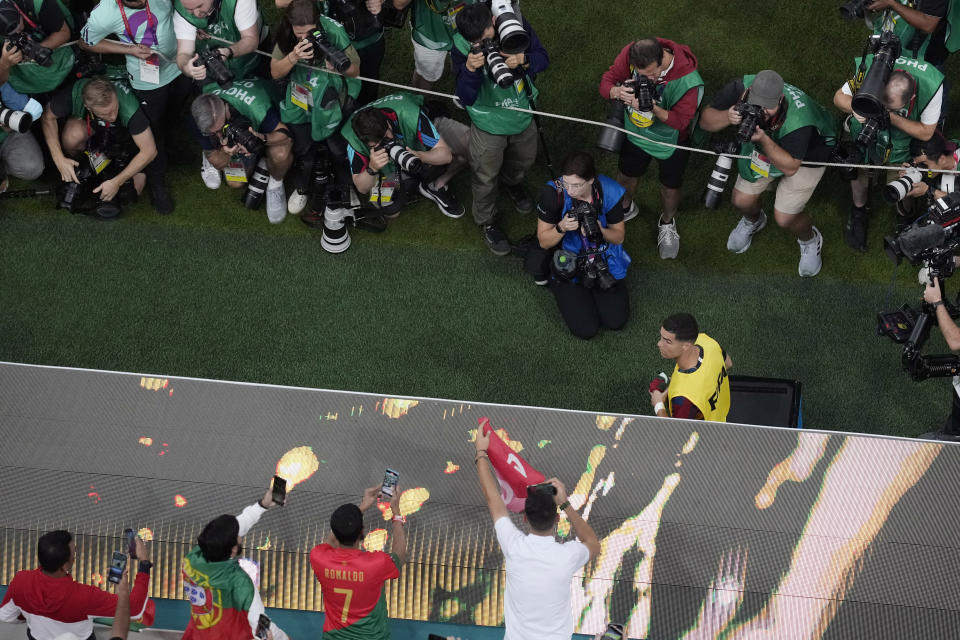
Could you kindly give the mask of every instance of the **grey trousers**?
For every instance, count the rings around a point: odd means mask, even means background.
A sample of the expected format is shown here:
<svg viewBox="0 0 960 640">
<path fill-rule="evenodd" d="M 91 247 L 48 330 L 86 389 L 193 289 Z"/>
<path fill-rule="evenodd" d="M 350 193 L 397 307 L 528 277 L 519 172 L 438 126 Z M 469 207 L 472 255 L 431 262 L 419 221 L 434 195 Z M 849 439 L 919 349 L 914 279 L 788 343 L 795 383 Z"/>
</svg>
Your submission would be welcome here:
<svg viewBox="0 0 960 640">
<path fill-rule="evenodd" d="M 538 139 L 535 125 L 532 121 L 527 129 L 516 135 L 494 135 L 478 129 L 475 125 L 471 125 L 469 148 L 472 179 L 472 215 L 478 225 L 491 224 L 497 213 L 496 206 L 500 181 L 507 185 L 515 185 L 523 182 L 526 173 L 536 160 L 538 148 Z"/>
<path fill-rule="evenodd" d="M 34 136 L 29 132 L 21 134 L 14 132 L 9 134 L 0 146 L 0 166 L 7 175 L 29 181 L 36 180 L 43 173 L 44 163 L 42 152 Z"/>
</svg>

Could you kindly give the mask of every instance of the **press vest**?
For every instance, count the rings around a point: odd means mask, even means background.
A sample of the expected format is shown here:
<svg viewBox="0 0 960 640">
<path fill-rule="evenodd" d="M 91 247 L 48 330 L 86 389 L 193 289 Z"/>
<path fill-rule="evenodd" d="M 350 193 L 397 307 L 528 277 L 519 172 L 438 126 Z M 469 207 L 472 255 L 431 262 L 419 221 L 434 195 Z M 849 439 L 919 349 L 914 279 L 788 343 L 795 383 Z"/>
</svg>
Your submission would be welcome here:
<svg viewBox="0 0 960 640">
<path fill-rule="evenodd" d="M 456 32 L 455 16 L 466 6 L 475 4 L 476 0 L 455 0 L 439 12 L 431 9 L 429 0 L 414 0 L 411 16 L 412 34 L 414 41 L 428 49 L 439 51 L 449 51 L 453 45 L 453 37 Z"/>
<path fill-rule="evenodd" d="M 466 109 L 474 125 L 479 129 L 493 135 L 514 135 L 526 131 L 532 120 L 532 114 L 502 108 L 504 107 L 515 107 L 523 109 L 532 109 L 524 84 L 530 78 L 525 76 L 515 80 L 511 86 L 503 88 L 495 84 L 485 66 L 480 71 L 484 76 L 476 101 Z M 470 53 L 470 44 L 457 32 L 453 39 L 454 46 L 465 56 Z M 539 92 L 531 81 L 529 89 L 535 101 Z"/>
<path fill-rule="evenodd" d="M 177 13 L 193 26 L 208 33 L 215 38 L 195 39 L 195 50 L 199 54 L 211 48 L 222 48 L 240 40 L 241 36 L 234 19 L 236 8 L 237 0 L 213 0 L 220 4 L 212 15 L 205 18 L 197 18 L 183 7 L 181 0 L 174 0 L 174 7 Z M 259 61 L 258 54 L 253 52 L 240 56 L 235 56 L 225 61 L 226 66 L 234 75 L 236 79 L 244 79 L 252 75 Z M 257 24 L 259 29 L 263 19 L 258 16 Z"/>
<path fill-rule="evenodd" d="M 667 159 L 675 152 L 674 148 L 658 144 L 654 141 L 677 144 L 680 132 L 653 116 L 651 125 L 644 127 L 645 117 L 631 107 L 625 109 L 624 127 L 630 134 L 627 139 L 653 157 L 660 159 Z M 670 110 L 690 89 L 697 88 L 697 109 L 702 101 L 704 83 L 698 71 L 693 70 L 685 75 L 671 80 L 664 85 L 658 85 L 658 89 L 662 88 L 662 95 L 657 103 L 665 110 Z M 689 130 L 693 127 L 694 118 L 690 120 Z"/>
<path fill-rule="evenodd" d="M 126 129 L 130 120 L 140 107 L 139 101 L 125 81 L 115 81 L 111 81 L 116 91 L 118 102 L 118 111 L 117 122 L 109 124 L 114 127 L 118 124 Z M 73 86 L 71 92 L 71 118 L 84 119 L 87 115 L 91 115 L 91 125 L 100 123 L 88 110 L 84 103 L 82 94 L 85 86 L 90 82 L 90 78 L 84 78 L 77 81 Z"/>
<path fill-rule="evenodd" d="M 624 188 L 615 181 L 604 175 L 598 175 L 596 179 L 601 211 L 598 217 L 601 226 L 607 228 L 606 213 L 622 199 Z M 631 259 L 621 244 L 614 244 L 610 243 L 604 254 L 610 274 L 619 281 L 625 278 Z M 565 232 L 560 246 L 565 250 L 579 254 L 583 251 L 582 242 L 582 236 L 578 230 Z M 573 200 L 564 189 L 561 215 L 565 215 L 573 205 Z M 547 185 L 556 189 L 555 182 L 548 181 Z"/>
<path fill-rule="evenodd" d="M 812 126 L 831 144 L 835 140 L 836 132 L 832 116 L 821 106 L 801 90 L 788 83 L 784 83 L 784 93 L 787 112 L 784 122 L 779 129 L 768 133 L 775 143 L 801 127 Z M 749 158 L 738 160 L 739 175 L 749 182 L 754 182 L 763 176 L 755 170 L 750 156 L 754 153 L 762 155 L 762 149 L 751 141 L 741 143 L 740 154 Z M 779 177 L 785 175 L 771 163 L 769 170 L 769 177 Z M 743 80 L 745 88 L 749 88 L 756 75 L 744 75 Z"/>
<path fill-rule="evenodd" d="M 931 39 L 929 35 L 915 28 L 896 12 L 890 11 L 890 18 L 885 25 L 884 12 L 878 12 L 873 18 L 873 33 L 878 36 L 885 30 L 891 30 L 899 38 L 901 45 L 901 50 L 906 54 L 915 59 L 923 59 Z M 913 9 L 917 8 L 917 0 L 899 0 L 900 4 Z M 947 16 L 941 19 L 945 20 L 951 15 L 948 9 Z"/>
<path fill-rule="evenodd" d="M 901 57 L 896 60 L 894 69 L 906 71 L 917 81 L 917 91 L 915 100 L 909 111 L 900 115 L 910 120 L 919 121 L 922 113 L 943 83 L 945 77 L 929 63 L 907 58 Z M 912 160 L 910 152 L 911 136 L 898 128 L 892 127 L 878 131 L 874 146 L 869 150 L 872 158 L 879 162 L 900 163 Z M 864 126 L 852 117 L 847 119 L 851 138 L 855 139 Z M 873 56 L 869 55 L 866 60 L 866 69 L 870 68 Z M 855 58 L 855 67 L 859 68 L 861 58 Z M 850 82 L 852 89 L 856 83 L 855 79 Z"/>
<path fill-rule="evenodd" d="M 274 98 L 272 92 L 273 83 L 262 78 L 255 78 L 244 80 L 235 80 L 225 89 L 214 83 L 210 83 L 203 87 L 202 92 L 219 96 L 238 113 L 251 121 L 254 130 L 259 130 L 270 109 L 274 104 Z"/>
<path fill-rule="evenodd" d="M 44 67 L 32 61 L 24 61 L 12 67 L 9 73 L 9 81 L 12 87 L 19 92 L 28 95 L 33 95 L 50 92 L 60 87 L 73 67 L 75 60 L 72 46 L 62 46 L 53 50 L 50 67 Z M 60 0 L 56 0 L 57 5 L 64 17 L 66 24 L 70 27 L 71 33 L 75 33 L 75 23 L 73 15 Z M 32 29 L 25 23 L 24 28 L 34 41 L 39 42 L 53 34 L 45 34 L 41 28 Z M 44 0 L 32 0 L 33 11 L 31 18 L 38 22 L 40 10 Z"/>
<path fill-rule="evenodd" d="M 683 397 L 695 404 L 702 412 L 705 420 L 722 422 L 726 420 L 730 407 L 730 390 L 723 352 L 719 344 L 705 333 L 700 333 L 694 344 L 701 348 L 703 353 L 701 362 L 693 372 L 687 373 L 681 371 L 676 364 L 667 391 L 667 407 L 669 412 L 672 407 L 672 398 Z"/>
<path fill-rule="evenodd" d="M 382 97 L 363 108 L 366 109 L 379 109 L 387 114 L 391 122 L 394 137 L 402 141 L 403 145 L 418 151 L 424 151 L 428 149 L 417 139 L 417 125 L 423 100 L 422 96 L 405 93 L 398 93 Z M 370 150 L 366 142 L 361 140 L 354 131 L 352 124 L 354 117 L 362 110 L 358 110 L 347 121 L 344 125 L 341 133 L 353 149 L 364 155 L 369 156 Z M 398 173 L 397 166 L 391 161 L 380 170 L 382 174 Z M 391 112 L 395 118 L 391 117 Z"/>
</svg>

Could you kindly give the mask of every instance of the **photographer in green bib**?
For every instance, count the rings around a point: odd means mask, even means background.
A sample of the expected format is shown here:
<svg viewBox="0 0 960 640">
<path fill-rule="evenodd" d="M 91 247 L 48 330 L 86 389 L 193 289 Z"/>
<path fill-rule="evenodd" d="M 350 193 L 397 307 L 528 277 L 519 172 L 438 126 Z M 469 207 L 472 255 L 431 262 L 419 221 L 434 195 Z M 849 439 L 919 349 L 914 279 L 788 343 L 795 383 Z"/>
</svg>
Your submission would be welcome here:
<svg viewBox="0 0 960 640">
<path fill-rule="evenodd" d="M 260 78 L 235 80 L 225 88 L 213 83 L 207 84 L 191 106 L 191 115 L 201 136 L 200 141 L 205 160 L 215 172 L 218 188 L 222 169 L 230 188 L 247 188 L 248 195 L 255 187 L 265 194 L 267 219 L 275 225 L 284 221 L 287 211 L 287 200 L 283 180 L 292 163 L 292 138 L 288 128 L 282 123 L 275 93 L 276 86 L 270 81 Z M 257 159 L 265 166 L 266 175 L 260 174 L 264 169 Z M 259 171 L 250 175 L 256 164 Z"/>
<path fill-rule="evenodd" d="M 412 0 L 411 31 L 415 68 L 411 83 L 415 88 L 430 89 L 442 76 L 448 55 L 453 46 L 453 37 L 456 32 L 456 16 L 464 7 L 475 4 L 476 0 Z M 408 4 L 411 0 L 399 0 L 399 3 Z"/>
<path fill-rule="evenodd" d="M 638 181 L 655 157 L 658 163 L 661 207 L 658 222 L 658 253 L 663 260 L 676 258 L 679 251 L 679 236 L 674 218 L 681 200 L 680 188 L 691 152 L 657 143 L 686 145 L 703 96 L 703 81 L 697 69 L 697 61 L 689 47 L 661 38 L 648 38 L 635 41 L 623 48 L 611 66 L 603 75 L 599 90 L 602 97 L 624 103 L 623 119 L 619 126 L 631 132 L 620 145 L 618 182 L 625 190 L 623 201 L 626 222 L 637 215 L 639 209 L 633 199 Z M 637 93 L 639 89 L 646 104 L 641 107 Z"/>
<path fill-rule="evenodd" d="M 277 41 L 270 64 L 271 77 L 286 84 L 284 97 L 279 106 L 282 121 L 293 134 L 294 176 L 295 188 L 288 201 L 288 213 L 301 216 L 301 220 L 310 226 L 322 226 L 323 210 L 304 212 L 312 191 L 316 192 L 318 185 L 310 189 L 311 169 L 320 162 L 326 166 L 315 168 L 325 173 L 316 175 L 316 181 L 324 182 L 330 176 L 327 168 L 336 163 L 340 178 L 346 177 L 345 145 L 338 134 L 341 124 L 353 109 L 353 104 L 360 91 L 359 58 L 343 26 L 334 20 L 319 14 L 314 0 L 294 0 L 284 12 L 277 34 Z M 342 69 L 343 75 L 321 71 L 318 67 L 333 71 L 335 64 Z"/>
<path fill-rule="evenodd" d="M 177 63 L 184 74 L 201 83 L 213 81 L 224 84 L 230 80 L 243 80 L 256 75 L 265 59 L 254 52 L 269 34 L 255 0 L 173 0 L 175 12 L 173 25 L 177 41 Z M 211 56 L 215 58 L 214 65 L 222 64 L 233 77 L 229 79 L 216 77 L 207 77 L 212 68 L 208 60 Z"/>
<path fill-rule="evenodd" d="M 8 82 L 13 89 L 22 94 L 38 98 L 40 102 L 63 83 L 73 68 L 75 57 L 71 46 L 64 46 L 75 37 L 75 19 L 65 4 L 59 0 L 0 0 L 0 35 L 2 39 L 0 54 L 0 84 Z"/>
<path fill-rule="evenodd" d="M 496 221 L 498 196 L 501 184 L 519 213 L 531 213 L 535 203 L 524 185 L 526 174 L 535 162 L 538 149 L 537 128 L 532 114 L 507 108 L 530 109 L 539 94 L 532 80 L 550 64 L 547 53 L 528 21 L 509 10 L 513 6 L 506 0 L 493 0 L 500 15 L 496 19 L 489 5 L 480 3 L 465 7 L 456 16 L 457 30 L 451 55 L 456 78 L 456 95 L 469 114 L 471 121 L 469 149 L 473 197 L 472 214 L 489 249 L 496 255 L 505 256 L 511 253 L 511 243 Z"/>
<path fill-rule="evenodd" d="M 764 70 L 755 75 L 746 75 L 727 84 L 702 113 L 698 124 L 707 132 L 718 132 L 730 126 L 737 127 L 737 137 L 740 144 L 739 155 L 747 157 L 737 161 L 738 175 L 732 198 L 733 205 L 741 212 L 742 218 L 728 237 L 727 249 L 736 253 L 745 253 L 751 245 L 752 237 L 767 224 L 767 216 L 760 205 L 761 194 L 776 183 L 774 214 L 777 224 L 795 236 L 800 247 L 799 276 L 814 277 L 822 267 L 821 248 L 824 239 L 804 209 L 824 173 L 825 167 L 803 166 L 803 161 L 826 162 L 830 159 L 836 136 L 833 119 L 827 111 L 800 89 L 783 81 L 779 74 L 771 70 Z"/>
<path fill-rule="evenodd" d="M 887 35 L 877 44 L 876 53 L 857 59 L 855 75 L 834 94 L 834 105 L 849 116 L 844 125 L 858 152 L 853 158 L 867 164 L 884 164 L 899 165 L 912 159 L 911 144 L 927 142 L 935 132 L 941 113 L 944 76 L 930 63 L 900 56 L 897 41 Z M 867 250 L 867 234 L 871 212 L 869 204 L 869 174 L 859 170 L 851 179 L 852 204 L 844 230 L 844 237 L 848 246 L 862 252 Z M 876 113 L 857 113 L 853 104 L 860 104 Z"/>
<path fill-rule="evenodd" d="M 876 36 L 884 32 L 893 32 L 899 39 L 903 46 L 904 53 L 915 59 L 924 59 L 926 52 L 933 42 L 942 40 L 941 24 L 947 15 L 950 0 L 852 0 L 841 6 L 841 14 L 850 19 L 863 18 Z"/>
</svg>

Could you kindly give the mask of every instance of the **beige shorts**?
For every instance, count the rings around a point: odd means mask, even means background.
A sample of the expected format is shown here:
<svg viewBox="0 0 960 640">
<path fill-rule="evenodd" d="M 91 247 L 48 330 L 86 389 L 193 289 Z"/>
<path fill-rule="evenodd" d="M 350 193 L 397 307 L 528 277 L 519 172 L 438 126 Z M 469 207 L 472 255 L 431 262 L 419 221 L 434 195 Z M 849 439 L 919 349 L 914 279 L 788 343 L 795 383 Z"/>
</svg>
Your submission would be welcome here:
<svg viewBox="0 0 960 640">
<path fill-rule="evenodd" d="M 451 149 L 453 154 L 465 159 L 469 159 L 469 143 L 470 127 L 451 118 L 443 117 L 437 117 L 432 121 L 441 137 Z"/>
<path fill-rule="evenodd" d="M 436 82 L 441 78 L 448 52 L 443 50 L 433 50 L 423 46 L 412 39 L 415 67 L 416 72 L 425 80 L 429 82 Z"/>
<path fill-rule="evenodd" d="M 758 195 L 771 188 L 775 181 L 780 180 L 777 184 L 774 209 L 785 214 L 798 214 L 802 212 L 817 186 L 825 171 L 826 167 L 811 167 L 803 166 L 792 176 L 760 178 L 755 182 L 747 181 L 738 175 L 735 189 L 749 195 Z"/>
</svg>

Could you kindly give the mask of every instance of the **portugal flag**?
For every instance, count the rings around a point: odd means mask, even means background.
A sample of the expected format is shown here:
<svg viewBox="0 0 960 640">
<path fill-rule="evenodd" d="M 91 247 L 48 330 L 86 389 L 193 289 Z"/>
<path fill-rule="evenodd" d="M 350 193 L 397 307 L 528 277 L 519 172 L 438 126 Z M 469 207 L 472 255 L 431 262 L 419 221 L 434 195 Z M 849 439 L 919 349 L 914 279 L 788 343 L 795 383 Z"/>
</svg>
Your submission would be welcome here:
<svg viewBox="0 0 960 640">
<path fill-rule="evenodd" d="M 508 509 L 514 512 L 523 512 L 528 486 L 544 482 L 545 476 L 533 467 L 501 439 L 491 425 L 489 418 L 483 417 L 478 419 L 479 428 L 483 434 L 490 433 L 490 443 L 487 453 L 501 489 L 501 495 Z"/>
</svg>

